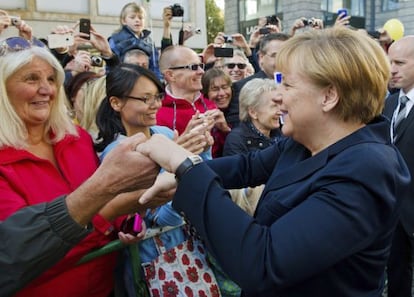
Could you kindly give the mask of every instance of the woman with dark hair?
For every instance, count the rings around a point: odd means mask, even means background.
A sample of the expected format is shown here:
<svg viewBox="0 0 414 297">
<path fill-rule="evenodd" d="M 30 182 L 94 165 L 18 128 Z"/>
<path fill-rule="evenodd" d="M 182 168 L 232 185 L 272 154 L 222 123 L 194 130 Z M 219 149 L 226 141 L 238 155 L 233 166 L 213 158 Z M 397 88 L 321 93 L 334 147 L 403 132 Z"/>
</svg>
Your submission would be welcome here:
<svg viewBox="0 0 414 297">
<path fill-rule="evenodd" d="M 222 70 L 218 68 L 211 68 L 204 73 L 202 77 L 202 92 L 205 97 L 216 103 L 217 107 L 222 111 L 225 119 L 232 96 L 232 81 L 229 75 Z M 211 131 L 211 134 L 214 139 L 214 143 L 212 147 L 212 157 L 215 158 L 223 156 L 223 149 L 226 138 L 230 131 L 223 131 L 213 127 Z"/>
<path fill-rule="evenodd" d="M 108 145 L 121 138 L 141 132 L 148 137 L 152 134 L 150 127 L 156 124 L 155 114 L 161 106 L 161 101 L 163 98 L 163 87 L 161 83 L 152 72 L 144 68 L 131 64 L 124 63 L 109 72 L 106 78 L 106 97 L 101 103 L 97 112 L 96 123 L 99 130 L 96 148 L 97 152 L 101 152 L 105 155 L 109 149 L 104 150 Z"/>
<path fill-rule="evenodd" d="M 160 133 L 174 139 L 174 133 L 170 128 L 156 125 L 156 114 L 160 107 L 163 96 L 163 85 L 151 71 L 136 65 L 124 63 L 114 69 L 106 76 L 106 97 L 101 103 L 97 113 L 96 122 L 99 130 L 97 142 L 95 146 L 96 150 L 101 153 L 100 157 L 102 161 L 109 152 L 117 146 L 122 139 L 142 132 L 148 139 L 153 134 Z M 155 209 L 148 209 L 143 216 L 147 228 L 158 228 L 168 226 L 180 226 L 184 223 L 182 217 L 172 209 L 170 202 Z M 159 253 L 153 237 L 141 242 L 137 245 L 142 263 L 147 263 L 155 259 Z M 134 296 L 131 262 L 129 252 L 125 251 L 125 256 L 121 264 L 125 273 L 122 273 L 122 283 L 120 288 L 125 287 L 127 291 L 124 295 Z M 186 239 L 182 227 L 178 227 L 160 234 L 160 238 L 167 250 L 181 243 Z M 199 153 L 203 151 L 205 145 L 196 137 L 203 138 L 202 136 L 191 133 L 184 133 L 176 140 L 192 152 Z M 192 142 L 193 138 L 198 141 Z"/>
</svg>

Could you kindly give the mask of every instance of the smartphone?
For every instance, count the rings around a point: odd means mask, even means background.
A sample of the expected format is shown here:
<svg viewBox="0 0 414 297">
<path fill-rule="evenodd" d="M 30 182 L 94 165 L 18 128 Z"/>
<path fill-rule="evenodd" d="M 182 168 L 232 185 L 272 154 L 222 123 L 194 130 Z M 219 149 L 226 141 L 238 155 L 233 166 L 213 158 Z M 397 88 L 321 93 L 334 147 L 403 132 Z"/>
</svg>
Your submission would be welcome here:
<svg viewBox="0 0 414 297">
<path fill-rule="evenodd" d="M 90 19 L 82 18 L 80 19 L 79 28 L 79 32 L 88 34 L 89 36 L 83 38 L 90 39 L 90 29 L 91 23 Z"/>
<path fill-rule="evenodd" d="M 381 32 L 375 30 L 373 31 L 367 31 L 367 32 L 371 37 L 375 39 L 379 39 L 381 35 Z"/>
<path fill-rule="evenodd" d="M 51 34 L 47 36 L 48 46 L 48 47 L 52 49 L 57 48 L 65 48 L 74 44 L 74 38 L 72 34 Z"/>
<path fill-rule="evenodd" d="M 234 48 L 219 47 L 215 47 L 214 50 L 214 56 L 217 57 L 233 57 L 234 52 L 233 49 Z"/>
<path fill-rule="evenodd" d="M 343 14 L 342 17 L 342 18 L 347 16 L 348 14 L 348 12 L 346 8 L 340 8 L 342 9 L 338 9 L 337 14 L 339 15 Z"/>
<path fill-rule="evenodd" d="M 142 225 L 143 221 L 140 215 L 139 214 L 135 214 L 135 215 L 129 218 L 124 221 L 121 228 L 122 232 L 127 233 L 134 235 L 136 235 L 142 231 Z"/>
</svg>

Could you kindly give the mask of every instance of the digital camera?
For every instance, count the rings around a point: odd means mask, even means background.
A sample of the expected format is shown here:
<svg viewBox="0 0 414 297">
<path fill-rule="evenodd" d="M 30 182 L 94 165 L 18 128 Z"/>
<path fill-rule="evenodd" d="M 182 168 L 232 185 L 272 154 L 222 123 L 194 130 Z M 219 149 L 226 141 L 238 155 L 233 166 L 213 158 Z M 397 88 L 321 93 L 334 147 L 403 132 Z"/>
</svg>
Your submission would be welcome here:
<svg viewBox="0 0 414 297">
<path fill-rule="evenodd" d="M 226 43 L 232 43 L 233 41 L 232 36 L 227 35 L 223 35 L 224 41 Z"/>
<path fill-rule="evenodd" d="M 172 11 L 172 16 L 175 17 L 182 17 L 184 14 L 184 8 L 179 4 L 175 4 L 171 6 L 170 7 Z"/>
<path fill-rule="evenodd" d="M 302 19 L 302 21 L 305 27 L 306 26 L 313 26 L 314 24 L 314 23 L 313 19 Z"/>
<path fill-rule="evenodd" d="M 11 25 L 16 26 L 20 25 L 21 21 L 21 18 L 18 16 L 10 16 L 11 21 Z"/>
<path fill-rule="evenodd" d="M 103 66 L 103 58 L 100 56 L 96 55 L 92 55 L 91 58 L 91 64 L 92 66 L 101 67 Z"/>
</svg>

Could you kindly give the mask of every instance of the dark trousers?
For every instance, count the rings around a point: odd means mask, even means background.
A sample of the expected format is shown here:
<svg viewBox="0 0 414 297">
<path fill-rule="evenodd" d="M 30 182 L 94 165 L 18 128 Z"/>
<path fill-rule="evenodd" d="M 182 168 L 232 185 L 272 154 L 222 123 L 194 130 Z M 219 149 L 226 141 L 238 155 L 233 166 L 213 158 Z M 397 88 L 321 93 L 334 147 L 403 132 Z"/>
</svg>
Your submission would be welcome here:
<svg viewBox="0 0 414 297">
<path fill-rule="evenodd" d="M 400 221 L 397 225 L 394 235 L 391 247 L 390 255 L 387 266 L 388 290 L 388 297 L 412 297 L 411 291 L 412 289 L 413 267 L 414 239 L 408 236 Z"/>
</svg>

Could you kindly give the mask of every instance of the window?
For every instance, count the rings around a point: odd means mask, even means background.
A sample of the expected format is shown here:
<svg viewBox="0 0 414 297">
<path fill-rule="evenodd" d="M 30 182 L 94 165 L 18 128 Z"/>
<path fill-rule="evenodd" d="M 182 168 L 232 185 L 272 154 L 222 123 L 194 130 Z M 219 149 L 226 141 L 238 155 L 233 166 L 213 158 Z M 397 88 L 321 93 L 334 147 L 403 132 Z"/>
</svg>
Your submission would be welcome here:
<svg viewBox="0 0 414 297">
<path fill-rule="evenodd" d="M 333 13 L 337 13 L 338 9 L 343 8 L 347 8 L 349 12 L 350 15 L 355 16 L 365 16 L 365 0 L 322 0 L 321 3 L 321 10 L 326 12 Z M 385 1 L 387 0 L 382 0 Z"/>
<path fill-rule="evenodd" d="M 245 21 L 254 20 L 261 17 L 273 15 L 277 13 L 281 12 L 281 9 L 283 2 L 282 0 L 243 0 L 239 2 L 240 21 Z"/>
<path fill-rule="evenodd" d="M 386 11 L 398 9 L 399 5 L 398 7 L 399 0 L 382 0 L 382 11 Z"/>
<path fill-rule="evenodd" d="M 26 1 L 24 0 L 2 0 L 1 3 L 1 9 L 7 10 L 10 9 L 20 9 L 24 10 L 27 9 Z"/>
<path fill-rule="evenodd" d="M 70 13 L 85 14 L 89 14 L 89 1 L 80 0 L 62 1 L 39 0 L 37 0 L 36 3 L 37 11 L 44 12 L 51 12 Z"/>
</svg>

